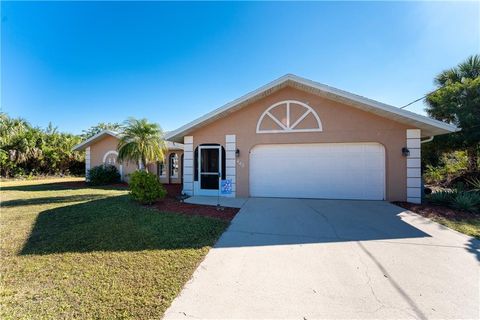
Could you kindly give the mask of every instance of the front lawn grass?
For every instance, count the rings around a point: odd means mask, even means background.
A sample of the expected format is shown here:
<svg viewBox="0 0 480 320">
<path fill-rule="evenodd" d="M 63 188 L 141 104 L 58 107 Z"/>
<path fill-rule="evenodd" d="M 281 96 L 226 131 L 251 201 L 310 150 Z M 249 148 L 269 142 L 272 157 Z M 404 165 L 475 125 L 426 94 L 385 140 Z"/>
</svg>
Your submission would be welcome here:
<svg viewBox="0 0 480 320">
<path fill-rule="evenodd" d="M 161 212 L 140 206 L 129 199 L 127 191 L 121 188 L 76 188 L 74 184 L 59 184 L 66 179 L 54 180 L 1 182 L 0 249 L 0 319 L 68 319 L 72 318 L 91 319 L 145 319 L 160 318 L 204 256 L 229 223 L 218 219 Z M 67 182 L 75 182 L 70 177 Z"/>
<path fill-rule="evenodd" d="M 476 213 L 457 210 L 445 206 L 426 203 L 418 204 L 403 202 L 394 202 L 394 204 L 414 212 L 457 231 L 476 238 L 480 240 L 480 214 Z"/>
<path fill-rule="evenodd" d="M 431 219 L 450 228 L 470 236 L 480 239 L 480 217 L 473 218 L 459 219 L 451 219 L 444 217 L 435 217 Z"/>
</svg>

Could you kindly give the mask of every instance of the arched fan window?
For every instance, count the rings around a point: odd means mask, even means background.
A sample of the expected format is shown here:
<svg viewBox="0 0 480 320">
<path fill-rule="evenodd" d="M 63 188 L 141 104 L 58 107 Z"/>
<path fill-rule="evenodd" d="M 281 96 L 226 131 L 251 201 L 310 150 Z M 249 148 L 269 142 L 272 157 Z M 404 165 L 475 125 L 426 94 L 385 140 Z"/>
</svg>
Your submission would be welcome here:
<svg viewBox="0 0 480 320">
<path fill-rule="evenodd" d="M 302 102 L 294 100 L 286 100 L 274 104 L 265 110 L 260 117 L 257 123 L 256 133 L 281 133 L 304 132 L 318 132 L 322 131 L 322 124 L 320 118 L 313 108 Z"/>
<path fill-rule="evenodd" d="M 106 165 L 111 165 L 115 166 L 117 162 L 118 152 L 114 150 L 111 150 L 104 154 L 103 160 L 103 164 Z"/>
</svg>

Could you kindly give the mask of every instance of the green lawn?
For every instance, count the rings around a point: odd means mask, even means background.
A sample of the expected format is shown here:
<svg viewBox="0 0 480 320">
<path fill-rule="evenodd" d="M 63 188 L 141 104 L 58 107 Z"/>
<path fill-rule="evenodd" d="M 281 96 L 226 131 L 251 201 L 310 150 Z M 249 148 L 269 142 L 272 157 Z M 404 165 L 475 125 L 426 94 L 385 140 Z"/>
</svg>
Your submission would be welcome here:
<svg viewBox="0 0 480 320">
<path fill-rule="evenodd" d="M 445 217 L 435 217 L 431 219 L 450 228 L 478 239 L 480 239 L 480 218 L 460 219 L 449 219 Z"/>
<path fill-rule="evenodd" d="M 394 204 L 409 210 L 434 221 L 464 234 L 480 239 L 480 216 L 478 213 L 474 213 L 457 210 L 444 206 L 433 205 L 428 203 L 420 204 L 415 204 L 403 202 L 394 202 Z"/>
<path fill-rule="evenodd" d="M 229 223 L 217 219 L 158 212 L 138 205 L 130 200 L 125 190 L 110 188 L 77 188 L 57 183 L 75 180 L 70 178 L 61 180 L 44 180 L 1 183 L 0 248 L 0 319 L 68 319 L 72 318 L 95 319 L 129 318 L 142 319 L 160 318 L 209 249 Z"/>
</svg>

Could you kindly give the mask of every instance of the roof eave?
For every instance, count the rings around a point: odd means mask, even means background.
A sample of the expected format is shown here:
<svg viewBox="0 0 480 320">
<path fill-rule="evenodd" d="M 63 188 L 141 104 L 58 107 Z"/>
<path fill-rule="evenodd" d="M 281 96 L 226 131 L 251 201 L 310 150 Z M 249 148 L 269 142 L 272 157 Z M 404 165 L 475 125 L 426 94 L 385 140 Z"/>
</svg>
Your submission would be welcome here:
<svg viewBox="0 0 480 320">
<path fill-rule="evenodd" d="M 72 148 L 72 151 L 82 151 L 92 144 L 104 135 L 110 135 L 118 138 L 119 134 L 113 131 L 109 130 L 104 130 L 84 141 L 78 144 Z"/>
<path fill-rule="evenodd" d="M 440 121 L 389 105 L 335 88 L 290 74 L 287 74 L 245 95 L 190 122 L 166 135 L 166 139 L 177 142 L 183 142 L 183 137 L 197 128 L 201 126 L 222 117 L 237 106 L 254 99 L 264 93 L 290 81 L 319 91 L 326 95 L 330 95 L 336 97 L 353 106 L 361 105 L 365 108 L 370 108 L 376 111 L 375 113 L 386 117 L 396 115 L 395 121 L 402 122 L 422 129 L 422 136 L 426 136 L 444 134 L 459 131 L 457 127 Z"/>
</svg>

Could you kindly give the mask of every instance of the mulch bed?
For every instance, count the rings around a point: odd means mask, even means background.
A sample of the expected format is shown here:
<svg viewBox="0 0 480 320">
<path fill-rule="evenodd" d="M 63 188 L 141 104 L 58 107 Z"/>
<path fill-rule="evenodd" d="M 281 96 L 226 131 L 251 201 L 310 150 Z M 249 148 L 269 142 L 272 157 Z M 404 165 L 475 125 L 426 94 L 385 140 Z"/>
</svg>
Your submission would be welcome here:
<svg viewBox="0 0 480 320">
<path fill-rule="evenodd" d="M 161 211 L 168 212 L 179 213 L 189 215 L 194 215 L 210 217 L 216 218 L 228 221 L 231 221 L 238 212 L 240 210 L 237 208 L 230 208 L 224 207 L 223 210 L 217 210 L 217 206 L 200 205 L 184 203 L 179 201 L 176 197 L 181 194 L 182 186 L 181 184 L 165 184 L 164 186 L 167 190 L 168 193 L 165 199 L 154 204 L 151 207 Z"/>
<path fill-rule="evenodd" d="M 394 204 L 428 218 L 432 218 L 441 217 L 452 220 L 461 220 L 477 218 L 479 217 L 479 215 L 469 212 L 454 209 L 443 206 L 430 204 L 415 204 L 404 202 L 393 202 Z"/>
<path fill-rule="evenodd" d="M 182 186 L 181 184 L 163 184 L 167 191 L 167 195 L 165 199 L 149 206 L 161 211 L 168 212 L 179 213 L 189 215 L 196 215 L 216 218 L 228 221 L 232 220 L 239 210 L 238 208 L 223 208 L 223 210 L 218 210 L 216 206 L 201 205 L 189 204 L 181 202 L 176 198 L 181 194 Z M 73 181 L 71 182 L 60 182 L 55 184 L 70 188 L 84 188 L 89 186 L 83 181 Z M 108 185 L 108 187 L 113 187 L 128 188 L 128 183 L 117 183 L 119 184 Z"/>
<path fill-rule="evenodd" d="M 181 214 L 203 216 L 216 218 L 228 221 L 231 221 L 239 210 L 238 208 L 223 208 L 223 210 L 217 210 L 216 206 L 200 205 L 183 203 L 176 199 L 167 197 L 162 201 L 160 201 L 152 205 L 155 209 L 166 212 L 181 213 Z"/>
</svg>

